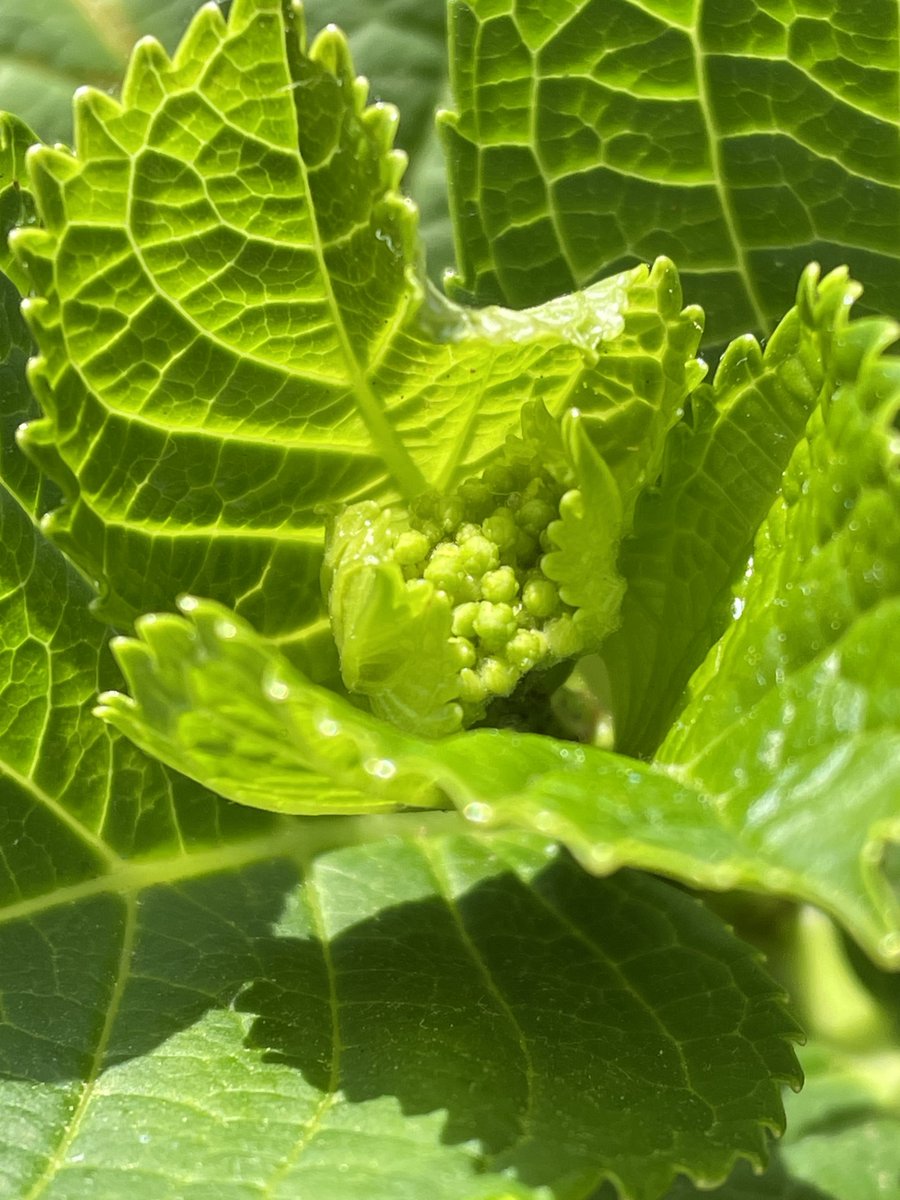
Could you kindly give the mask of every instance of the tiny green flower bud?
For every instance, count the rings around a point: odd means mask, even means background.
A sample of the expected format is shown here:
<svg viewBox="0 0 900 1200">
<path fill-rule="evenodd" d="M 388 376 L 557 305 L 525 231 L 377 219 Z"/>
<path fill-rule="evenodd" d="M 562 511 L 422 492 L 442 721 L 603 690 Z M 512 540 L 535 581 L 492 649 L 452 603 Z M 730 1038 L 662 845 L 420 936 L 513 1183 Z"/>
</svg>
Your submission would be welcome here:
<svg viewBox="0 0 900 1200">
<path fill-rule="evenodd" d="M 479 605 L 473 602 L 467 602 L 459 605 L 454 609 L 452 621 L 452 633 L 457 637 L 471 638 L 475 636 L 475 619 L 478 613 Z"/>
<path fill-rule="evenodd" d="M 431 549 L 431 544 L 426 536 L 421 532 L 410 530 L 399 535 L 393 553 L 394 560 L 402 566 L 411 566 L 424 560 Z"/>
<path fill-rule="evenodd" d="M 468 521 L 479 522 L 491 511 L 494 502 L 489 488 L 480 480 L 468 480 L 461 485 L 458 494 L 463 506 L 465 516 Z"/>
<path fill-rule="evenodd" d="M 548 652 L 548 644 L 546 636 L 537 630 L 519 629 L 507 646 L 507 659 L 523 674 L 529 671 L 546 657 Z"/>
<path fill-rule="evenodd" d="M 460 558 L 459 547 L 452 543 L 444 543 L 437 545 L 423 572 L 424 577 L 436 587 L 444 591 L 452 598 L 456 598 L 463 585 L 466 572 Z"/>
<path fill-rule="evenodd" d="M 561 660 L 573 657 L 582 650 L 582 640 L 580 631 L 571 616 L 566 615 L 549 622 L 545 628 L 550 653 L 553 657 Z"/>
<path fill-rule="evenodd" d="M 499 564 L 499 551 L 497 545 L 479 532 L 461 542 L 460 549 L 462 561 L 467 572 L 479 578 Z"/>
<path fill-rule="evenodd" d="M 461 637 L 452 637 L 450 643 L 457 656 L 458 664 L 461 669 L 474 667 L 477 657 L 475 649 L 471 642 L 467 638 Z"/>
<path fill-rule="evenodd" d="M 483 660 L 479 669 L 479 677 L 486 691 L 496 696 L 504 697 L 510 695 L 515 688 L 520 678 L 520 673 L 511 665 L 495 657 L 488 657 Z"/>
<path fill-rule="evenodd" d="M 495 602 L 511 602 L 517 597 L 519 588 L 515 573 L 512 567 L 507 565 L 486 573 L 483 577 L 481 583 L 481 592 L 485 600 Z"/>
<path fill-rule="evenodd" d="M 517 529 L 513 515 L 507 508 L 498 508 L 483 522 L 483 527 L 486 537 L 496 544 L 501 551 L 514 547 L 516 541 Z"/>
<path fill-rule="evenodd" d="M 487 694 L 487 689 L 480 677 L 475 671 L 469 668 L 463 668 L 459 673 L 459 699 L 465 704 L 478 705 L 483 702 Z"/>
<path fill-rule="evenodd" d="M 482 477 L 485 485 L 494 496 L 506 496 L 515 489 L 516 485 L 515 475 L 511 468 L 504 464 L 493 464 L 485 469 Z"/>
<path fill-rule="evenodd" d="M 537 537 L 558 514 L 553 505 L 542 499 L 534 498 L 528 500 L 522 505 L 517 514 L 517 521 L 520 527 L 528 533 Z"/>
<path fill-rule="evenodd" d="M 560 603 L 557 586 L 547 579 L 539 576 L 529 579 L 524 585 L 522 595 L 524 605 L 528 612 L 535 617 L 542 619 L 552 616 L 559 611 Z"/>
<path fill-rule="evenodd" d="M 517 629 L 515 614 L 511 606 L 505 603 L 493 603 L 483 601 L 476 606 L 478 610 L 474 620 L 474 629 L 486 647 L 491 649 L 503 647 L 514 635 Z"/>
<path fill-rule="evenodd" d="M 464 503 L 460 497 L 452 497 L 445 500 L 440 516 L 441 525 L 444 532 L 451 533 L 458 528 L 464 517 Z"/>
</svg>

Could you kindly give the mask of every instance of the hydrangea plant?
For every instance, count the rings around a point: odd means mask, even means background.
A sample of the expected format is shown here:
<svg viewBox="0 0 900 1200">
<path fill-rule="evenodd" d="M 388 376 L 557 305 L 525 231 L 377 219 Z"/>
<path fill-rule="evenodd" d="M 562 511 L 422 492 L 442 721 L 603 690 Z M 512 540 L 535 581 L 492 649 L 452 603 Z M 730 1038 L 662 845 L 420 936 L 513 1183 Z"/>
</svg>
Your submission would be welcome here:
<svg viewBox="0 0 900 1200">
<path fill-rule="evenodd" d="M 44 22 L 18 0 L 0 0 L 0 188 L 0 1195 L 22 1200 L 688 1200 L 890 1200 L 900 1189 L 900 455 L 898 29 L 887 3 L 685 6 L 674 0 L 452 0 L 452 4 L 337 0 L 63 4 Z"/>
</svg>

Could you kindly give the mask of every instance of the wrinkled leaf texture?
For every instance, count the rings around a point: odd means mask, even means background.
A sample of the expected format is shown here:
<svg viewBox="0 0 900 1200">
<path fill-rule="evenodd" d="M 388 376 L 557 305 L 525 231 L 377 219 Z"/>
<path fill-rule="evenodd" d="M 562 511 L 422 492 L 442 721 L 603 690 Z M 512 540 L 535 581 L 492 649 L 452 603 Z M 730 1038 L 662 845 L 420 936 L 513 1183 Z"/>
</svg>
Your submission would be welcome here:
<svg viewBox="0 0 900 1200">
<path fill-rule="evenodd" d="M 864 284 L 870 310 L 900 317 L 900 129 L 897 82 L 900 29 L 892 0 L 772 4 L 659 0 L 638 6 L 629 0 L 574 0 L 561 6 L 524 0 L 455 0 L 452 9 L 452 80 L 455 110 L 443 119 L 460 268 L 455 288 L 481 302 L 532 305 L 641 259 L 667 254 L 679 264 L 687 297 L 705 307 L 709 349 L 747 332 L 769 333 L 790 303 L 795 278 L 811 259 L 830 269 L 845 263 Z"/>
</svg>

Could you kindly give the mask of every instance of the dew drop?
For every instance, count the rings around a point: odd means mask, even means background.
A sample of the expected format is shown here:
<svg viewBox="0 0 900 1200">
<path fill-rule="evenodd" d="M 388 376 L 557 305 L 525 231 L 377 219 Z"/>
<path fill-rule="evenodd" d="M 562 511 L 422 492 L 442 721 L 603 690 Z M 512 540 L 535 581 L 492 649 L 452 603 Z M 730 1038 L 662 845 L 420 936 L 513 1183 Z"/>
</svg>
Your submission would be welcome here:
<svg viewBox="0 0 900 1200">
<path fill-rule="evenodd" d="M 269 698 L 275 701 L 283 701 L 287 699 L 290 694 L 290 689 L 288 684 L 281 680 L 277 679 L 271 679 L 265 686 L 264 691 Z"/>
<path fill-rule="evenodd" d="M 555 818 L 553 813 L 548 810 L 539 810 L 533 818 L 533 824 L 538 831 L 544 833 L 552 833 L 555 823 Z"/>
<path fill-rule="evenodd" d="M 600 843 L 591 848 L 588 855 L 588 865 L 590 870 L 599 873 L 609 873 L 619 864 L 614 846 L 610 844 Z"/>
<path fill-rule="evenodd" d="M 882 937 L 879 942 L 878 947 L 879 953 L 884 959 L 893 963 L 900 960 L 900 933 L 892 931 Z"/>
<path fill-rule="evenodd" d="M 764 881 L 767 887 L 776 892 L 786 892 L 791 890 L 792 878 L 789 872 L 779 868 L 773 868 L 765 872 Z"/>
<path fill-rule="evenodd" d="M 229 640 L 235 638 L 237 634 L 237 628 L 234 623 L 223 619 L 220 619 L 215 622 L 215 631 L 218 636 L 224 640 Z"/>
<path fill-rule="evenodd" d="M 366 760 L 363 766 L 366 773 L 376 778 L 385 780 L 390 779 L 396 774 L 396 767 L 393 761 L 386 759 L 377 759 L 374 758 Z"/>
<path fill-rule="evenodd" d="M 736 868 L 729 865 L 723 864 L 713 868 L 711 872 L 711 882 L 714 887 L 718 889 L 727 890 L 733 889 L 738 883 L 740 876 Z"/>
<path fill-rule="evenodd" d="M 490 805 L 477 801 L 472 801 L 465 805 L 463 809 L 463 816 L 468 820 L 477 824 L 484 824 L 490 821 L 493 817 L 493 810 Z"/>
<path fill-rule="evenodd" d="M 330 738 L 338 735 L 340 731 L 340 727 L 338 722 L 332 718 L 328 717 L 323 717 L 317 722 L 316 727 L 317 731 L 321 736 Z"/>
</svg>

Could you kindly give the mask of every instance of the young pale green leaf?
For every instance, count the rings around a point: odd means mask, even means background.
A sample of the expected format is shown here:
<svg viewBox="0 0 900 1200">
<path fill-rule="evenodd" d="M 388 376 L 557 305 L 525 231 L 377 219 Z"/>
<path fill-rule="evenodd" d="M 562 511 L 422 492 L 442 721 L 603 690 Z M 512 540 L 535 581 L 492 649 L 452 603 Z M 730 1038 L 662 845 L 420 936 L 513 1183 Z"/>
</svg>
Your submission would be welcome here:
<svg viewBox="0 0 900 1200">
<path fill-rule="evenodd" d="M 755 535 L 782 484 L 783 473 L 813 409 L 836 385 L 835 339 L 846 331 L 851 304 L 860 291 L 841 269 L 820 282 L 816 267 L 809 267 L 801 279 L 795 308 L 783 319 L 763 352 L 751 336 L 732 342 L 719 364 L 712 386 L 701 386 L 691 394 L 689 415 L 668 439 L 661 479 L 638 499 L 633 536 L 624 542 L 618 566 L 627 583 L 619 627 L 603 646 L 603 657 L 610 676 L 617 750 L 640 757 L 651 757 L 663 740 L 689 679 L 732 618 L 733 587 L 744 572 Z"/>
<path fill-rule="evenodd" d="M 183 588 L 226 600 L 276 638 L 313 674 L 328 677 L 334 659 L 319 592 L 323 505 L 449 489 L 499 449 L 528 396 L 540 397 L 552 412 L 590 403 L 609 415 L 684 392 L 696 379 L 697 311 L 682 312 L 672 266 L 638 269 L 531 313 L 456 310 L 422 289 L 414 209 L 398 190 L 404 157 L 391 147 L 396 115 L 385 105 L 366 106 L 366 87 L 355 77 L 343 36 L 328 28 L 307 52 L 298 14 L 281 0 L 236 0 L 228 23 L 209 5 L 200 12 L 172 62 L 153 41 L 137 46 L 120 104 L 101 92 L 83 90 L 76 101 L 76 154 L 44 148 L 29 155 L 30 175 L 45 229 L 19 232 L 15 245 L 34 282 L 27 315 L 41 354 L 31 379 L 46 416 L 24 434 L 24 446 L 64 488 L 67 504 L 47 519 L 47 531 L 101 588 L 107 618 L 125 623 L 138 611 L 168 607 Z"/>
<path fill-rule="evenodd" d="M 406 513 L 367 502 L 348 508 L 333 520 L 327 536 L 325 567 L 331 578 L 328 591 L 331 625 L 340 654 L 342 679 L 350 692 L 370 696 L 378 714 L 401 729 L 411 729 L 429 738 L 457 730 L 462 716 L 457 704 L 459 660 L 451 638 L 452 622 L 451 604 L 445 592 L 419 579 L 417 588 L 409 588 L 399 565 L 388 560 L 382 546 L 395 544 L 402 531 L 409 532 Z"/>
<path fill-rule="evenodd" d="M 404 183 L 420 211 L 422 237 L 426 250 L 429 276 L 437 281 L 453 260 L 453 244 L 447 200 L 446 174 L 434 119 L 437 106 L 445 101 L 448 90 L 446 27 L 447 4 L 440 0 L 393 0 L 389 3 L 373 3 L 369 0 L 303 0 L 309 26 L 319 28 L 332 21 L 346 32 L 356 65 L 370 81 L 375 98 L 395 104 L 400 114 L 397 143 L 411 158 Z"/>
<path fill-rule="evenodd" d="M 900 132 L 897 98 L 900 32 L 891 0 L 862 0 L 848 17 L 835 5 L 736 6 L 722 3 L 633 5 L 626 0 L 577 0 L 561 5 L 518 0 L 458 0 L 452 7 L 452 79 L 456 112 L 446 116 L 444 127 L 460 268 L 456 288 L 484 302 L 531 305 L 637 260 L 668 254 L 680 265 L 687 295 L 704 306 L 712 346 L 750 331 L 767 333 L 791 304 L 793 281 L 809 260 L 820 260 L 827 270 L 846 262 L 866 286 L 868 303 L 876 310 L 900 316 Z"/>
<path fill-rule="evenodd" d="M 896 427 L 900 401 L 900 360 L 880 352 L 898 336 L 896 326 L 874 320 L 851 324 L 835 338 L 835 391 L 814 413 L 784 477 L 782 491 L 756 538 L 752 563 L 736 602 L 740 614 L 691 683 L 691 698 L 660 751 L 658 762 L 687 786 L 717 797 L 723 822 L 742 827 L 762 857 L 774 850 L 790 870 L 814 859 L 833 893 L 856 891 L 882 912 L 898 914 L 897 897 L 880 870 L 885 844 L 900 837 L 897 797 L 900 756 L 900 484 Z M 900 955 L 900 936 L 886 933 L 885 959 Z M 839 838 L 853 853 L 836 853 Z"/>
<path fill-rule="evenodd" d="M 2 1121 L 0 1174 L 8 1195 L 101 1200 L 190 1200 L 214 1194 L 223 1200 L 309 1196 L 359 1200 L 582 1200 L 606 1177 L 626 1200 L 656 1200 L 679 1170 L 711 1184 L 723 1178 L 738 1155 L 762 1161 L 767 1130 L 783 1126 L 778 1081 L 796 1081 L 794 1025 L 754 954 L 693 899 L 658 881 L 626 872 L 614 880 L 594 880 L 540 838 L 409 835 L 324 855 L 298 878 L 299 838 L 287 836 L 281 858 L 234 865 L 213 853 L 172 880 L 170 859 L 64 907 L 52 890 L 19 921 L 0 913 L 4 1000 L 0 1022 L 0 1106 L 11 1115 L 28 1095 L 29 1138 L 19 1137 L 21 1112 Z"/>
</svg>

